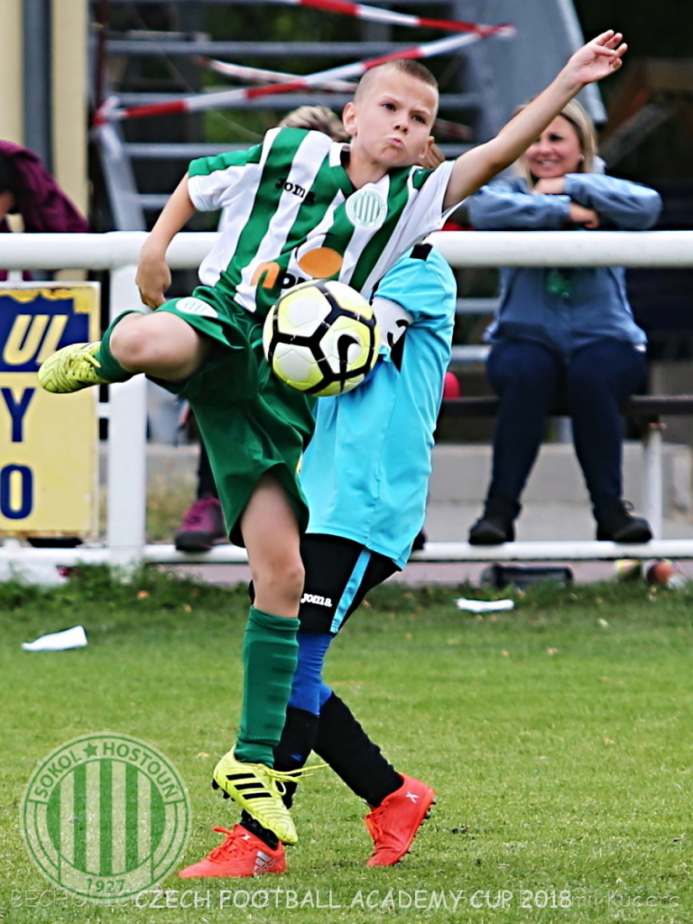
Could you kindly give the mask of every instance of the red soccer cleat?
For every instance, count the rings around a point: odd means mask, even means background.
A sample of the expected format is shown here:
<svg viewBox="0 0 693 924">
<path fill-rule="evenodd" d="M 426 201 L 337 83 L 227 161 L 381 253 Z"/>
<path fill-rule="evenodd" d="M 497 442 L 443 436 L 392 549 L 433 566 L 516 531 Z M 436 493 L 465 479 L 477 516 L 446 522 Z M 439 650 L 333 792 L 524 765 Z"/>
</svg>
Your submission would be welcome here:
<svg viewBox="0 0 693 924">
<path fill-rule="evenodd" d="M 208 856 L 201 861 L 180 871 L 179 878 L 216 878 L 249 877 L 269 873 L 284 873 L 287 867 L 283 845 L 280 841 L 274 850 L 241 825 L 235 825 L 232 831 L 217 826 L 213 830 L 227 835 L 226 840 L 219 846 L 213 849 Z"/>
<path fill-rule="evenodd" d="M 391 866 L 397 863 L 407 854 L 420 827 L 428 815 L 435 800 L 435 791 L 421 781 L 401 774 L 403 782 L 400 788 L 385 798 L 382 803 L 363 819 L 365 824 L 374 841 L 375 848 L 367 864 L 370 867 Z"/>
</svg>

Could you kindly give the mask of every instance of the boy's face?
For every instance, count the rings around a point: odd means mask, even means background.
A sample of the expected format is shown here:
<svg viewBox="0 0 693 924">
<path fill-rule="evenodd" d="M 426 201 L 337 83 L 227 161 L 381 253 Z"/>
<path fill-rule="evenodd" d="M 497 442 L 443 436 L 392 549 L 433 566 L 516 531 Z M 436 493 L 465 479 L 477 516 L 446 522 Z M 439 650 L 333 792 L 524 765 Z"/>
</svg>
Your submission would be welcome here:
<svg viewBox="0 0 693 924">
<path fill-rule="evenodd" d="M 430 132 L 436 115 L 438 100 L 436 89 L 411 76 L 394 68 L 385 67 L 373 75 L 356 99 L 344 108 L 343 122 L 352 139 L 352 151 L 357 150 L 361 155 L 387 169 L 416 164 L 423 158 L 433 142 Z"/>
</svg>

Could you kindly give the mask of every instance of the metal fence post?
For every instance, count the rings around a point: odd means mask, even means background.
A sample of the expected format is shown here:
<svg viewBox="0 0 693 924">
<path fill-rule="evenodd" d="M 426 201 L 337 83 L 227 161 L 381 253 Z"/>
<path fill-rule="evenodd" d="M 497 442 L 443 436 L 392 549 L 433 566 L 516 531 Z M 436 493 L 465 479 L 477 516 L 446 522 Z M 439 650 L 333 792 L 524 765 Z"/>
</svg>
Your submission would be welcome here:
<svg viewBox="0 0 693 924">
<path fill-rule="evenodd" d="M 655 539 L 661 539 L 663 531 L 663 485 L 662 432 L 664 428 L 661 423 L 651 421 L 647 423 L 644 435 L 643 482 L 643 512 L 649 523 Z"/>
<path fill-rule="evenodd" d="M 145 539 L 146 503 L 146 378 L 138 374 L 127 382 L 110 386 L 107 489 L 108 499 L 107 536 L 110 564 L 128 571 L 136 567 L 143 561 Z M 141 305 L 135 282 L 136 266 L 128 265 L 113 270 L 111 274 L 111 320 L 126 310 L 136 308 Z"/>
</svg>

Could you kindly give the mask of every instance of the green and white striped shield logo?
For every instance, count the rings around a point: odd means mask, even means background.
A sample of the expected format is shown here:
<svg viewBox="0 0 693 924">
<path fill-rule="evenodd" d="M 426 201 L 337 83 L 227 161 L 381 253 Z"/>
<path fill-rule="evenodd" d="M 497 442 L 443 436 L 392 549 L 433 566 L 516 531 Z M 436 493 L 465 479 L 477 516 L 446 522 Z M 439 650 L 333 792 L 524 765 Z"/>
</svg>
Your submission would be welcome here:
<svg viewBox="0 0 693 924">
<path fill-rule="evenodd" d="M 346 208 L 347 217 L 354 226 L 370 230 L 380 228 L 385 220 L 387 212 L 387 203 L 377 191 L 364 187 L 353 194 L 347 199 Z"/>
<path fill-rule="evenodd" d="M 97 901 L 113 901 L 149 889 L 170 873 L 185 848 L 190 829 L 191 815 L 188 793 L 181 776 L 173 765 L 158 749 L 134 737 L 109 733 L 97 733 L 79 737 L 60 746 L 41 762 L 30 779 L 21 804 L 22 832 L 31 856 L 43 873 L 57 886 Z"/>
</svg>

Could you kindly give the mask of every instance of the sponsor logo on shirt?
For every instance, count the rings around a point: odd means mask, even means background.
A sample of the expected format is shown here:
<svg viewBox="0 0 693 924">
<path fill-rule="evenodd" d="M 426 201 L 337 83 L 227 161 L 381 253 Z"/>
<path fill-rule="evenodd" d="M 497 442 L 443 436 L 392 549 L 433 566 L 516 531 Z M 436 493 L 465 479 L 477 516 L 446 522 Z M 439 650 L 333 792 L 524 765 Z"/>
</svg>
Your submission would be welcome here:
<svg viewBox="0 0 693 924">
<path fill-rule="evenodd" d="M 199 299 L 192 297 L 185 297 L 178 300 L 175 305 L 177 310 L 186 314 L 212 318 L 218 318 L 218 312 L 209 304 Z"/>
<path fill-rule="evenodd" d="M 346 204 L 346 214 L 352 224 L 357 227 L 369 230 L 380 228 L 384 223 L 387 212 L 387 204 L 378 192 L 372 189 L 362 188 L 348 198 Z"/>
<path fill-rule="evenodd" d="M 332 606 L 332 602 L 331 598 L 307 593 L 304 593 L 301 599 L 300 604 L 311 604 L 331 608 Z"/>
<path fill-rule="evenodd" d="M 337 275 L 343 263 L 343 256 L 331 248 L 327 247 L 316 247 L 297 256 L 296 263 L 305 276 L 283 271 L 279 263 L 275 261 L 268 261 L 261 263 L 256 267 L 250 283 L 268 289 L 278 288 L 283 289 L 290 288 L 308 279 L 324 279 L 333 277 Z"/>
<path fill-rule="evenodd" d="M 314 204 L 315 200 L 315 195 L 313 192 L 309 192 L 303 187 L 296 183 L 289 182 L 286 177 L 284 177 L 279 179 L 275 185 L 275 188 L 282 189 L 287 192 L 305 200 L 306 204 Z"/>
</svg>

